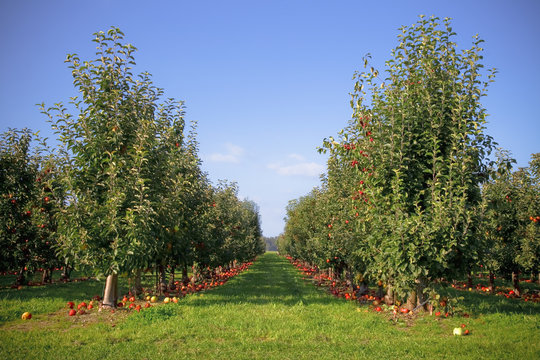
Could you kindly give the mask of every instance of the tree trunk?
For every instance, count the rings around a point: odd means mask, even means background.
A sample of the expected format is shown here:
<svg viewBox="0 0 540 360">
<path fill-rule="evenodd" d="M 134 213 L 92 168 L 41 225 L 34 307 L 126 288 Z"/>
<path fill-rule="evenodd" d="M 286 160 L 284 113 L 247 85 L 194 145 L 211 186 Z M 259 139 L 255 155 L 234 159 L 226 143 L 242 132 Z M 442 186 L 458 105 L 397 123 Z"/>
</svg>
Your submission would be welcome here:
<svg viewBox="0 0 540 360">
<path fill-rule="evenodd" d="M 494 274 L 491 270 L 489 273 L 489 290 L 491 294 L 495 294 L 495 290 L 496 288 L 494 282 Z"/>
<path fill-rule="evenodd" d="M 365 281 L 363 281 L 359 284 L 359 288 L 356 295 L 358 297 L 362 296 L 368 293 L 369 289 Z"/>
<path fill-rule="evenodd" d="M 185 286 L 186 285 L 189 283 L 188 271 L 187 264 L 183 264 L 182 267 L 182 282 Z"/>
<path fill-rule="evenodd" d="M 383 299 L 385 295 L 385 293 L 383 285 L 378 285 L 376 293 L 376 297 L 379 299 Z"/>
<path fill-rule="evenodd" d="M 141 277 L 141 270 L 139 269 L 137 269 L 133 278 L 133 285 L 131 289 L 131 292 L 135 297 L 143 292 L 142 288 Z"/>
<path fill-rule="evenodd" d="M 167 286 L 166 275 L 165 266 L 161 264 L 160 264 L 158 268 L 158 273 L 159 277 L 158 282 L 158 290 L 160 295 L 164 294 L 162 293 L 166 291 L 167 291 Z"/>
<path fill-rule="evenodd" d="M 198 268 L 194 266 L 193 268 L 192 266 L 193 273 L 191 278 L 190 281 L 193 284 L 197 283 L 199 279 L 199 273 Z"/>
<path fill-rule="evenodd" d="M 348 288 L 352 291 L 354 290 L 353 284 L 354 286 L 353 277 L 353 273 L 350 269 L 349 267 L 346 267 L 345 273 L 345 277 Z"/>
<path fill-rule="evenodd" d="M 118 274 L 112 274 L 107 276 L 105 289 L 104 291 L 103 302 L 102 306 L 105 308 L 115 308 L 118 301 Z"/>
<path fill-rule="evenodd" d="M 25 282 L 25 272 L 24 267 L 21 267 L 17 274 L 17 276 L 16 280 L 15 285 L 20 286 L 24 284 Z"/>
<path fill-rule="evenodd" d="M 533 270 L 531 273 L 531 278 L 530 276 L 531 283 L 536 283 L 540 284 L 540 272 L 536 271 L 538 270 Z"/>
<path fill-rule="evenodd" d="M 420 279 L 415 280 L 416 285 L 415 286 L 415 290 L 410 293 L 406 303 L 406 307 L 410 310 L 422 310 L 424 311 L 428 309 L 428 304 L 427 306 L 428 300 L 426 294 L 424 294 L 424 290 L 426 286 L 426 282 L 427 280 L 423 278 L 418 278 Z"/>
<path fill-rule="evenodd" d="M 343 264 L 342 266 L 341 263 L 336 266 L 336 273 L 335 277 L 341 281 L 342 280 L 343 270 Z"/>
<path fill-rule="evenodd" d="M 514 289 L 514 292 L 516 296 L 521 296 L 521 292 L 519 282 L 519 273 L 514 271 L 513 273 L 512 271 L 512 281 Z"/>
<path fill-rule="evenodd" d="M 416 308 L 417 304 L 417 295 L 416 291 L 411 291 L 408 296 L 405 306 L 405 308 L 406 308 L 412 311 L 412 310 Z"/>
<path fill-rule="evenodd" d="M 469 269 L 467 276 L 467 286 L 468 288 L 472 288 L 473 286 L 473 280 L 472 273 Z"/>
<path fill-rule="evenodd" d="M 51 281 L 51 273 L 52 273 L 50 269 L 43 269 L 42 278 L 42 284 L 50 283 Z"/>
<path fill-rule="evenodd" d="M 386 294 L 384 297 L 384 301 L 386 304 L 387 305 L 392 305 L 395 303 L 394 292 L 392 286 L 388 285 L 387 286 Z"/>
<path fill-rule="evenodd" d="M 175 266 L 173 265 L 170 270 L 169 284 L 169 288 L 170 290 L 174 290 L 176 289 L 175 280 Z"/>
<path fill-rule="evenodd" d="M 70 279 L 70 275 L 71 271 L 70 267 L 66 264 L 63 268 L 63 270 L 61 276 L 61 280 L 64 281 L 64 282 L 69 280 Z"/>
<path fill-rule="evenodd" d="M 417 307 L 425 312 L 428 308 L 428 304 L 429 300 L 428 295 L 424 293 L 424 291 L 427 285 L 427 279 L 422 277 L 416 280 L 417 304 Z"/>
</svg>

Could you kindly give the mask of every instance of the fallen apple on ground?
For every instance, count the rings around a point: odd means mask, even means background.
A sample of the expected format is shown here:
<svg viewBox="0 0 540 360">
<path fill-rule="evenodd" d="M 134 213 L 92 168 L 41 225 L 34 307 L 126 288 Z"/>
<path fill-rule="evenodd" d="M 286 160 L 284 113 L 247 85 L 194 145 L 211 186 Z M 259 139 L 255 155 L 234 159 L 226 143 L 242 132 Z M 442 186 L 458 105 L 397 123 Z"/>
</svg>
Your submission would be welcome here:
<svg viewBox="0 0 540 360">
<path fill-rule="evenodd" d="M 29 312 L 24 312 L 21 317 L 23 321 L 24 320 L 28 320 L 32 318 L 32 314 Z"/>
</svg>

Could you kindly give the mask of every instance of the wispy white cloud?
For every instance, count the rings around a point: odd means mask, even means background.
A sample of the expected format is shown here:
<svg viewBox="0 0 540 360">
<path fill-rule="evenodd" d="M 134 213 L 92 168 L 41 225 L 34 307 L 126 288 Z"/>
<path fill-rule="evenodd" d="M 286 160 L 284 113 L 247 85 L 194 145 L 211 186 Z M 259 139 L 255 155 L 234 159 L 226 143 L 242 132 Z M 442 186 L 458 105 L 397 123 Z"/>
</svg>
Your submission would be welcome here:
<svg viewBox="0 0 540 360">
<path fill-rule="evenodd" d="M 226 153 L 213 153 L 209 155 L 208 159 L 213 162 L 221 162 L 236 163 L 240 162 L 240 159 L 245 152 L 243 148 L 237 145 L 230 143 L 225 143 Z"/>
<path fill-rule="evenodd" d="M 268 168 L 273 170 L 280 175 L 289 176 L 306 176 L 313 177 L 321 175 L 325 169 L 323 165 L 312 162 L 307 162 L 302 155 L 294 154 L 290 154 L 288 158 L 298 161 L 293 164 L 288 163 L 286 164 L 279 162 L 268 164 Z"/>
</svg>

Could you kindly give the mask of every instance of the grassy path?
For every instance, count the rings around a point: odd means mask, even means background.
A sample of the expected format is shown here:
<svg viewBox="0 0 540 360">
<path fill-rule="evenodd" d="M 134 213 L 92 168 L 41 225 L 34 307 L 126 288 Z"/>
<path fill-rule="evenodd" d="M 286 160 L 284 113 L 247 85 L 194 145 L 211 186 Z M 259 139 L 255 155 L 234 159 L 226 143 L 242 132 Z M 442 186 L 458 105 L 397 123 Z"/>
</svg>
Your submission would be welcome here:
<svg viewBox="0 0 540 360">
<path fill-rule="evenodd" d="M 13 321 L 0 324 L 0 357 L 8 359 L 166 359 L 329 359 L 398 358 L 403 359 L 436 358 L 458 359 L 505 358 L 540 359 L 540 347 L 538 343 L 540 328 L 538 312 L 530 314 L 521 313 L 484 315 L 476 318 L 466 319 L 468 328 L 472 329 L 473 335 L 466 337 L 452 337 L 452 328 L 459 325 L 464 319 L 446 319 L 440 322 L 428 316 L 420 319 L 412 326 L 394 324 L 383 316 L 358 307 L 353 303 L 332 297 L 303 280 L 297 270 L 284 259 L 272 253 L 266 253 L 247 271 L 230 280 L 226 285 L 203 294 L 189 296 L 177 304 L 164 305 L 127 316 L 105 316 L 98 322 L 83 322 L 84 316 L 76 320 L 62 316 L 39 316 L 31 322 Z"/>
</svg>

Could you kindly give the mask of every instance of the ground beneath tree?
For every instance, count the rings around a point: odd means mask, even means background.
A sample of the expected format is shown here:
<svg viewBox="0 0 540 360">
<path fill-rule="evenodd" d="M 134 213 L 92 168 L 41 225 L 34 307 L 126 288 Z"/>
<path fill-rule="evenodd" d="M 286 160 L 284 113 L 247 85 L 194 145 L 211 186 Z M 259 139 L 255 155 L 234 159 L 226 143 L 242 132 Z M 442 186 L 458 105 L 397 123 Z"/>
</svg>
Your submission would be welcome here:
<svg viewBox="0 0 540 360">
<path fill-rule="evenodd" d="M 64 315 L 52 316 L 36 316 L 30 328 L 20 330 L 21 320 L 0 324 L 0 354 L 3 358 L 76 359 L 100 358 L 105 359 L 135 358 L 140 359 L 323 359 L 346 358 L 350 359 L 397 358 L 403 359 L 436 358 L 451 359 L 512 358 L 518 353 L 523 358 L 538 358 L 540 347 L 537 341 L 538 305 L 530 304 L 512 313 L 479 313 L 466 320 L 473 335 L 465 337 L 453 337 L 452 330 L 463 322 L 462 318 L 437 319 L 427 316 L 418 318 L 412 326 L 391 319 L 354 302 L 336 298 L 302 278 L 301 273 L 284 258 L 274 253 L 265 253 L 248 270 L 231 279 L 224 285 L 203 293 L 189 295 L 177 304 L 166 304 L 117 317 L 108 315 L 107 320 L 83 324 L 84 315 L 75 320 Z M 45 329 L 39 325 L 39 321 L 49 322 Z M 497 299 L 501 301 L 513 301 L 509 299 Z"/>
</svg>

